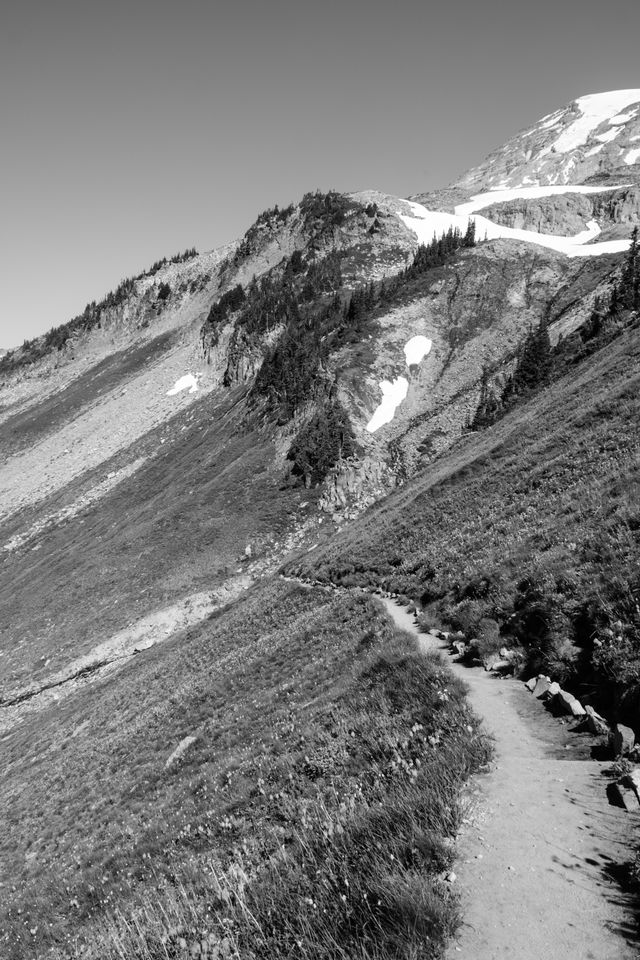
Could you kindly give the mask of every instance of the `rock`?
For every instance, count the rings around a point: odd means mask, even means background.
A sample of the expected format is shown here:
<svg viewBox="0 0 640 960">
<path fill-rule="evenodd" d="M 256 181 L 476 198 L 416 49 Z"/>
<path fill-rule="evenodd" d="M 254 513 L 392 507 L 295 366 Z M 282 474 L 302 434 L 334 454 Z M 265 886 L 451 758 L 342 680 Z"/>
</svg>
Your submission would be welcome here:
<svg viewBox="0 0 640 960">
<path fill-rule="evenodd" d="M 610 796 L 614 803 L 621 806 L 628 811 L 636 811 L 640 810 L 640 802 L 636 794 L 635 790 L 627 788 L 620 783 L 613 783 L 610 788 Z"/>
<path fill-rule="evenodd" d="M 622 724 L 615 724 L 612 731 L 612 744 L 615 755 L 619 756 L 627 754 L 632 750 L 635 744 L 635 735 L 632 729 Z"/>
<path fill-rule="evenodd" d="M 467 648 L 466 644 L 462 641 L 457 640 L 452 643 L 452 647 L 453 651 L 457 653 L 460 656 L 464 656 L 466 652 Z"/>
<path fill-rule="evenodd" d="M 538 679 L 537 677 L 532 677 L 524 684 L 527 689 L 532 693 L 537 683 Z"/>
<path fill-rule="evenodd" d="M 411 605 L 408 608 L 407 612 L 410 614 L 415 614 L 417 613 L 416 608 L 415 606 Z"/>
<path fill-rule="evenodd" d="M 179 744 L 169 757 L 165 763 L 165 769 L 169 769 L 177 764 L 191 747 L 196 743 L 198 738 L 195 736 L 186 736 Z"/>
<path fill-rule="evenodd" d="M 640 767 L 636 767 L 625 779 L 626 781 L 625 785 L 626 785 L 635 791 L 636 795 L 640 797 Z"/>
<path fill-rule="evenodd" d="M 576 698 L 571 694 L 561 689 L 555 698 L 555 701 L 566 713 L 573 714 L 573 710 L 572 705 Z"/>
<path fill-rule="evenodd" d="M 511 660 L 507 659 L 499 659 L 492 662 L 491 671 L 499 671 L 513 668 L 512 667 Z"/>
<path fill-rule="evenodd" d="M 586 705 L 585 710 L 587 718 L 586 723 L 590 732 L 595 735 L 609 735 L 609 727 L 605 720 L 596 712 L 592 706 Z"/>
<path fill-rule="evenodd" d="M 557 696 L 561 691 L 560 685 L 556 682 L 552 682 L 547 693 L 548 698 L 551 699 Z"/>
<path fill-rule="evenodd" d="M 539 698 L 547 694 L 551 686 L 551 682 L 549 678 L 543 676 L 539 676 L 533 691 L 534 696 Z"/>
<path fill-rule="evenodd" d="M 570 704 L 571 712 L 574 717 L 581 717 L 586 715 L 586 710 L 578 700 L 574 699 L 572 703 Z"/>
</svg>

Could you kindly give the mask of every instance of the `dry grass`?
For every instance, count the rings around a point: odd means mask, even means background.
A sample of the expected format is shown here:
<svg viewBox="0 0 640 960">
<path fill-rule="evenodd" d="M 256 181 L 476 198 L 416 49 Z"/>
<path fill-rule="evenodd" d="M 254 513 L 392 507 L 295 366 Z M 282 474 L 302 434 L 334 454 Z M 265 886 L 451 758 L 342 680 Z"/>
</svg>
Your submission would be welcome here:
<svg viewBox="0 0 640 960">
<path fill-rule="evenodd" d="M 408 639 L 395 635 L 381 608 L 365 596 L 339 596 L 270 581 L 206 623 L 130 664 L 121 674 L 26 722 L 2 743 L 8 763 L 0 788 L 3 821 L 8 827 L 0 847 L 3 875 L 12 878 L 0 908 L 1 956 L 13 960 L 47 956 L 153 960 L 179 956 L 205 939 L 209 956 L 284 957 L 301 951 L 310 956 L 434 956 L 456 921 L 457 907 L 439 878 L 452 856 L 450 843 L 459 822 L 458 792 L 465 777 L 486 757 L 487 748 L 457 686 L 440 663 L 419 656 Z M 164 770 L 167 757 L 186 734 L 196 734 L 199 741 L 175 770 Z"/>
</svg>

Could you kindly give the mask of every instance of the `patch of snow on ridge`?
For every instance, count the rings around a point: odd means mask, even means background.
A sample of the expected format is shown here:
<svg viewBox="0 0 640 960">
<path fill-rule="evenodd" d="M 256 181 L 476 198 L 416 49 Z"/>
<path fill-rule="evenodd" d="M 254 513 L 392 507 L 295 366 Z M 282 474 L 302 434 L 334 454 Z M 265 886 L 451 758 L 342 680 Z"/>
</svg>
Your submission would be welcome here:
<svg viewBox="0 0 640 960">
<path fill-rule="evenodd" d="M 604 144 L 613 141 L 618 135 L 621 131 L 622 128 L 619 126 L 611 127 L 602 134 L 596 136 L 595 139 Z"/>
<path fill-rule="evenodd" d="M 624 160 L 625 164 L 632 165 L 640 161 L 640 148 L 636 148 L 629 151 Z"/>
<path fill-rule="evenodd" d="M 451 227 L 465 233 L 470 219 L 475 222 L 477 241 L 503 239 L 535 244 L 551 249 L 569 256 L 592 256 L 624 252 L 629 246 L 630 240 L 619 240 L 590 244 L 601 232 L 595 220 L 589 221 L 585 230 L 572 237 L 539 233 L 529 230 L 511 228 L 497 224 L 480 215 L 472 213 L 473 209 L 484 207 L 492 203 L 519 197 L 531 197 L 571 192 L 604 192 L 602 187 L 532 187 L 509 190 L 498 190 L 476 197 L 469 203 L 457 206 L 455 215 L 430 210 L 411 200 L 411 207 L 416 216 L 412 217 L 399 214 L 400 219 L 416 234 L 419 243 L 429 244 L 435 235 L 439 236 Z M 628 185 L 618 185 L 605 190 L 616 190 Z"/>
<path fill-rule="evenodd" d="M 173 396 L 184 390 L 187 390 L 192 394 L 198 391 L 198 381 L 197 376 L 193 376 L 192 374 L 187 374 L 177 380 L 173 387 L 166 394 L 166 396 Z"/>
<path fill-rule="evenodd" d="M 591 194 L 617 190 L 626 187 L 632 186 L 632 184 L 622 184 L 612 187 L 575 185 L 571 186 L 566 185 L 558 186 L 532 186 L 503 189 L 496 189 L 485 193 L 472 196 L 469 201 L 455 206 L 455 214 L 459 216 L 465 216 L 492 205 L 518 199 L 536 199 L 544 197 L 570 193 Z"/>
<path fill-rule="evenodd" d="M 593 130 L 606 121 L 620 114 L 625 108 L 640 102 L 640 89 L 628 89 L 584 96 L 575 101 L 580 113 L 577 119 L 569 125 L 552 145 L 542 150 L 540 156 L 553 152 L 560 153 L 566 153 L 584 144 Z"/>
<path fill-rule="evenodd" d="M 405 377 L 400 376 L 392 382 L 384 380 L 379 383 L 383 398 L 366 427 L 366 430 L 371 433 L 375 432 L 382 426 L 392 421 L 394 417 L 396 409 L 400 404 L 406 398 L 409 384 Z"/>
<path fill-rule="evenodd" d="M 624 124 L 633 119 L 637 114 L 637 109 L 625 114 L 620 114 L 614 117 L 610 118 L 609 123 L 612 125 Z"/>
<path fill-rule="evenodd" d="M 423 335 L 418 335 L 411 338 L 405 345 L 404 350 L 407 366 L 418 364 L 428 355 L 432 347 L 432 341 Z"/>
</svg>

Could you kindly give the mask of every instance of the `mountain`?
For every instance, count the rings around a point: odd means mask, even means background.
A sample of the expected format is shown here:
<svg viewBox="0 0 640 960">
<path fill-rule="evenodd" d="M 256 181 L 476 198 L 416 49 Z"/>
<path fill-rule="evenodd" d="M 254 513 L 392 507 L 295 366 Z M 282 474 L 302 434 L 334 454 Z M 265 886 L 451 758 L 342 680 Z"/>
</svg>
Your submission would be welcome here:
<svg viewBox="0 0 640 960">
<path fill-rule="evenodd" d="M 414 910 L 427 918 L 435 952 L 454 922 L 442 902 L 441 874 L 451 859 L 448 815 L 466 775 L 486 759 L 487 745 L 460 732 L 473 728 L 461 692 L 419 663 L 368 596 L 331 590 L 331 584 L 403 593 L 435 624 L 510 639 L 529 668 L 555 670 L 567 684 L 588 683 L 607 706 L 635 724 L 638 620 L 637 541 L 637 441 L 640 179 L 640 90 L 585 96 L 514 138 L 451 186 L 403 200 L 377 191 L 308 193 L 298 203 L 265 210 L 241 239 L 206 254 L 190 250 L 156 263 L 68 322 L 0 357 L 0 747 L 6 760 L 0 797 L 9 831 L 0 846 L 5 883 L 0 925 L 6 957 L 68 956 L 82 943 L 88 957 L 178 957 L 185 929 L 207 930 L 219 955 L 285 956 L 295 950 L 301 877 L 328 862 L 326 927 L 312 926 L 314 887 L 309 887 L 311 941 L 370 928 L 342 914 L 341 870 L 365 890 L 410 881 L 379 860 L 365 882 L 350 859 L 333 864 L 335 823 L 357 844 L 374 829 L 386 843 L 381 808 L 392 824 L 443 778 L 440 762 L 456 772 L 437 798 L 438 831 L 422 835 L 420 864 L 434 883 Z M 387 742 L 394 764 L 414 764 L 413 738 L 440 744 L 443 730 L 448 744 L 421 772 L 417 795 L 392 777 L 376 745 Z M 267 935 L 261 947 L 234 907 L 247 888 Z M 143 944 L 130 917 L 146 917 Z M 313 587 L 279 578 L 282 570 Z M 396 941 L 378 955 L 399 955 Z"/>
<path fill-rule="evenodd" d="M 607 183 L 636 178 L 640 161 L 640 89 L 631 89 L 583 96 L 563 108 L 541 119 L 538 123 L 522 132 L 489 157 L 479 166 L 468 171 L 456 185 L 462 188 L 480 191 L 538 186 L 578 184 L 601 181 Z"/>
</svg>

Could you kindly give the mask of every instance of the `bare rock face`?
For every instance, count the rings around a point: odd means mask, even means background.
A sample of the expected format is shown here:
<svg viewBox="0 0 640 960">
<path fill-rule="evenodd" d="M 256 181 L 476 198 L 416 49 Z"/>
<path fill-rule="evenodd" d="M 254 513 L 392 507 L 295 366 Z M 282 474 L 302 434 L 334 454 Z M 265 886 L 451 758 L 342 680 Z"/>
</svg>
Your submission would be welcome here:
<svg viewBox="0 0 640 960">
<path fill-rule="evenodd" d="M 571 236 L 580 233 L 588 221 L 595 220 L 602 230 L 601 239 L 628 235 L 631 225 L 640 221 L 640 189 L 637 185 L 612 191 L 608 190 L 592 194 L 569 193 L 532 199 L 520 198 L 483 208 L 483 214 L 492 221 L 511 228 L 529 230 L 539 233 Z"/>
<path fill-rule="evenodd" d="M 396 481 L 394 475 L 385 461 L 374 456 L 368 456 L 361 460 L 349 461 L 339 465 L 331 474 L 325 483 L 325 491 L 320 502 L 321 509 L 333 515 L 335 520 L 348 519 L 378 499 L 395 486 Z"/>
</svg>

